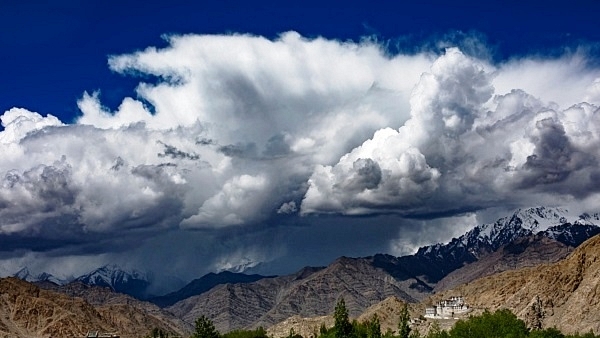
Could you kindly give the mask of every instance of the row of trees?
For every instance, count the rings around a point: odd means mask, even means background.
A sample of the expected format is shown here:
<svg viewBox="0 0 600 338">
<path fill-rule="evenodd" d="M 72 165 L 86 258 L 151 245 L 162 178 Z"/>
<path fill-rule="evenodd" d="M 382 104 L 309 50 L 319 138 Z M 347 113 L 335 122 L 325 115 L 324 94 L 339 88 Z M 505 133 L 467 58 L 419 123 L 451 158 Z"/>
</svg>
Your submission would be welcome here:
<svg viewBox="0 0 600 338">
<path fill-rule="evenodd" d="M 499 310 L 493 313 L 487 311 L 478 316 L 472 316 L 467 319 L 460 320 L 448 331 L 440 329 L 438 322 L 434 322 L 427 335 L 422 336 L 418 331 L 410 329 L 410 317 L 406 303 L 401 310 L 396 333 L 389 330 L 382 334 L 379 319 L 376 315 L 364 322 L 350 321 L 344 298 L 337 302 L 334 312 L 334 326 L 327 329 L 323 324 L 319 331 L 312 335 L 316 338 L 600 338 L 591 332 L 583 335 L 565 335 L 555 328 L 551 328 L 543 330 L 529 330 L 523 321 L 519 319 L 509 310 Z M 221 335 L 215 328 L 211 320 L 203 315 L 195 321 L 195 331 L 191 338 L 270 338 L 262 327 L 255 330 L 237 330 Z M 304 338 L 292 330 L 286 338 Z M 162 336 L 154 336 L 154 338 L 165 338 Z"/>
</svg>

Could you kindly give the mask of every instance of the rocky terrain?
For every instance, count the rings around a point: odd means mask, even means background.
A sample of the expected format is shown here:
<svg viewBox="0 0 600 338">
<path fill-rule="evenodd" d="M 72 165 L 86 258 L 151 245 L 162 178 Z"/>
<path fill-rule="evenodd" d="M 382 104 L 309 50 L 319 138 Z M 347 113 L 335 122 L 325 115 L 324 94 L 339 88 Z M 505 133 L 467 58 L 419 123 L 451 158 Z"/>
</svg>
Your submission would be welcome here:
<svg viewBox="0 0 600 338">
<path fill-rule="evenodd" d="M 66 293 L 49 290 L 15 278 L 0 278 L 0 337 L 55 337 L 84 336 L 88 331 L 117 332 L 123 337 L 137 337 L 142 336 L 155 327 L 180 335 L 189 332 L 189 328 L 180 321 L 170 317 L 157 307 L 152 308 L 151 304 L 144 305 L 128 296 L 114 294 L 111 290 L 87 286 L 80 284 L 75 285 Z M 94 304 L 87 299 L 95 299 L 98 304 Z M 85 299 L 79 295 L 85 295 Z"/>
<path fill-rule="evenodd" d="M 486 276 L 492 275 L 500 272 L 527 267 L 533 267 L 545 263 L 551 263 L 556 262 L 564 258 L 573 251 L 573 248 L 555 240 L 539 234 L 518 239 L 501 247 L 496 251 L 476 261 L 454 271 L 449 274 L 437 283 L 433 292 L 438 292 L 458 286 Z"/>
<path fill-rule="evenodd" d="M 218 273 L 210 273 L 200 278 L 193 280 L 178 291 L 172 292 L 166 295 L 150 298 L 149 301 L 161 307 L 167 307 L 187 298 L 197 295 L 199 295 L 209 290 L 218 285 L 232 283 L 232 284 L 241 283 L 250 283 L 268 277 L 254 274 L 250 275 L 225 271 Z"/>
<path fill-rule="evenodd" d="M 204 314 L 213 320 L 218 330 L 227 331 L 233 328 L 248 328 L 260 326 L 267 327 L 295 315 L 306 317 L 322 316 L 331 314 L 339 297 L 344 297 L 350 316 L 358 316 L 367 308 L 391 296 L 395 296 L 413 302 L 417 301 L 417 292 L 411 291 L 410 285 L 418 282 L 413 279 L 397 280 L 381 269 L 370 264 L 369 260 L 342 257 L 326 268 L 306 268 L 293 275 L 263 279 L 254 283 L 220 285 L 201 295 L 192 297 L 167 308 L 171 312 L 189 322 Z"/>
<path fill-rule="evenodd" d="M 462 294 L 467 302 L 476 308 L 494 310 L 500 308 L 509 308 L 533 328 L 539 327 L 544 328 L 555 327 L 564 332 L 569 333 L 579 332 L 584 333 L 592 330 L 596 333 L 600 332 L 600 322 L 597 317 L 600 312 L 600 236 L 595 236 L 580 246 L 564 260 L 551 264 L 543 264 L 538 266 L 509 271 L 482 278 L 437 295 L 430 302 L 455 294 Z"/>
<path fill-rule="evenodd" d="M 297 315 L 291 317 L 268 328 L 266 333 L 274 338 L 287 337 L 292 329 L 306 338 L 316 337 L 315 332 L 318 336 L 319 329 L 323 325 L 328 328 L 334 327 L 334 319 L 331 314 L 326 316 L 310 317 L 301 317 Z M 395 297 L 389 297 L 382 301 L 367 308 L 363 313 L 356 317 L 350 317 L 351 321 L 355 319 L 360 322 L 371 320 L 376 314 L 379 318 L 382 332 L 390 331 L 395 332 L 397 328 L 401 310 L 406 303 Z M 420 313 L 416 311 L 410 311 L 413 317 L 418 317 Z M 411 304 L 409 310 L 415 306 Z"/>
</svg>

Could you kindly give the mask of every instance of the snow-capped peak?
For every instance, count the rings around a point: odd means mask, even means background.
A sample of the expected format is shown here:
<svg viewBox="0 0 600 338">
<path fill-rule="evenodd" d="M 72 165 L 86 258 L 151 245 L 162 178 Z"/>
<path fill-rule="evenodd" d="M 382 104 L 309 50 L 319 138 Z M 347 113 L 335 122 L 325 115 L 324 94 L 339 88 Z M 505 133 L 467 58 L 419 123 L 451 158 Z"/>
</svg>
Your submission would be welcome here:
<svg viewBox="0 0 600 338">
<path fill-rule="evenodd" d="M 123 269 L 117 265 L 113 264 L 108 264 L 78 278 L 76 279 L 90 285 L 96 285 L 114 287 L 115 283 L 126 283 L 131 280 L 142 280 L 146 281 L 150 278 L 146 274 L 134 269 L 128 271 Z"/>
<path fill-rule="evenodd" d="M 495 223 L 483 224 L 468 232 L 465 236 L 470 236 L 477 235 L 478 240 L 488 243 L 495 249 L 519 237 L 541 232 L 558 225 L 575 222 L 579 217 L 569 215 L 568 210 L 561 208 L 543 207 L 543 206 L 516 210 L 512 215 L 500 218 Z"/>
<path fill-rule="evenodd" d="M 437 244 L 425 247 L 419 249 L 417 254 L 441 258 L 450 255 L 460 255 L 459 252 L 469 252 L 475 259 L 483 254 L 497 250 L 498 248 L 519 238 L 541 233 L 545 236 L 558 240 L 570 246 L 576 246 L 589 237 L 600 232 L 600 213 L 585 214 L 578 216 L 570 214 L 568 210 L 563 208 L 547 207 L 540 206 L 531 208 L 519 209 L 508 216 L 500 218 L 493 223 L 480 224 L 458 238 L 455 238 L 447 244 Z"/>
<path fill-rule="evenodd" d="M 79 277 L 76 280 L 88 285 L 94 285 L 103 287 L 107 287 L 115 291 L 131 295 L 138 298 L 146 296 L 147 289 L 150 284 L 150 279 L 148 274 L 133 269 L 127 270 L 123 269 L 117 265 L 113 264 L 109 264 L 92 271 L 89 273 Z"/>
<path fill-rule="evenodd" d="M 31 282 L 36 282 L 47 281 L 52 282 L 59 285 L 62 285 L 66 283 L 66 281 L 58 278 L 49 273 L 44 272 L 37 274 L 31 273 L 28 267 L 23 267 L 13 275 L 13 276 L 26 281 Z"/>
</svg>

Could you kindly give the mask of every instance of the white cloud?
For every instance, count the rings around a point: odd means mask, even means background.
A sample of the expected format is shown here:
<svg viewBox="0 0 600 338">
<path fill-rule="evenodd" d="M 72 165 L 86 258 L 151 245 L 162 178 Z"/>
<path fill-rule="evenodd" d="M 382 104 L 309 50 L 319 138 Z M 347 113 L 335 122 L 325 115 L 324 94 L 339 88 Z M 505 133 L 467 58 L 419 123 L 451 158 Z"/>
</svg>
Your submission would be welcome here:
<svg viewBox="0 0 600 338">
<path fill-rule="evenodd" d="M 245 231 L 268 228 L 284 219 L 310 224 L 318 219 L 308 214 L 333 213 L 348 215 L 381 213 L 425 217 L 457 214 L 494 205 L 532 205 L 531 201 L 582 202 L 591 207 L 597 199 L 600 176 L 598 168 L 600 132 L 598 89 L 599 69 L 588 63 L 582 53 L 552 59 L 520 58 L 498 65 L 468 57 L 453 47 L 437 58 L 429 54 L 389 55 L 375 42 L 343 42 L 321 38 L 307 39 L 291 31 L 274 40 L 248 35 L 198 35 L 170 36 L 167 46 L 109 58 L 110 69 L 126 75 L 141 74 L 143 80 L 132 97 L 126 97 L 114 112 L 102 105 L 101 92 L 84 93 L 78 103 L 82 114 L 75 124 L 66 125 L 56 118 L 15 107 L 0 116 L 4 129 L 0 134 L 0 242 L 5 252 L 52 251 L 54 256 L 76 256 L 76 252 L 130 251 L 131 243 L 144 243 L 138 254 L 148 254 L 163 236 L 174 242 L 183 240 L 208 262 L 218 262 L 230 249 L 204 243 L 218 237 L 212 232 Z M 258 261 L 268 256 L 248 247 L 230 261 Z M 163 249 L 179 254 L 186 254 L 168 242 Z M 188 238 L 181 232 L 201 228 Z"/>
<path fill-rule="evenodd" d="M 432 65 L 431 73 L 425 73 L 413 91 L 411 98 L 411 118 L 398 131 L 388 128 L 377 131 L 372 138 L 342 157 L 335 166 L 318 166 L 309 181 L 309 187 L 302 204 L 303 214 L 317 212 L 370 213 L 385 210 L 409 210 L 415 206 L 421 207 L 437 188 L 440 170 L 430 165 L 419 148 L 425 149 L 429 156 L 437 156 L 441 166 L 447 166 L 443 161 L 462 154 L 451 153 L 458 144 L 458 137 L 470 130 L 476 117 L 481 113 L 481 106 L 491 97 L 491 87 L 482 67 L 455 49 L 449 49 L 446 55 L 440 58 Z"/>
<path fill-rule="evenodd" d="M 456 49 L 450 49 L 432 64 L 430 73 L 425 73 L 413 90 L 411 98 L 411 117 L 397 131 L 389 128 L 375 132 L 373 137 L 340 158 L 334 166 L 317 165 L 309 181 L 309 186 L 301 205 L 302 214 L 319 213 L 367 214 L 390 211 L 406 215 L 414 215 L 462 210 L 476 204 L 480 208 L 500 202 L 540 198 L 540 193 L 560 196 L 564 199 L 593 193 L 592 183 L 597 167 L 598 107 L 587 103 L 582 103 L 565 109 L 553 102 L 545 103 L 520 90 L 513 90 L 506 94 L 498 93 L 492 101 L 494 77 L 504 77 L 503 67 L 494 68 L 464 55 Z M 568 58 L 564 67 L 572 70 L 573 59 Z M 576 69 L 585 69 L 579 62 Z M 556 78 L 565 75 L 558 71 Z M 537 63 L 531 67 L 537 70 Z"/>
</svg>

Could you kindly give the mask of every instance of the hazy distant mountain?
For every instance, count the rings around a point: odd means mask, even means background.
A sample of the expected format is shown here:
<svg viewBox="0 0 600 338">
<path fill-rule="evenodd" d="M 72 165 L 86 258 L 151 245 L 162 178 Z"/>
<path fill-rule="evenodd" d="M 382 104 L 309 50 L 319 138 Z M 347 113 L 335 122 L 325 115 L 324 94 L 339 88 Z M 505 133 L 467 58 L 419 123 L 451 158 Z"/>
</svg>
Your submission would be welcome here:
<svg viewBox="0 0 600 338">
<path fill-rule="evenodd" d="M 164 307 L 172 305 L 184 299 L 201 294 L 220 284 L 237 283 L 250 283 L 267 277 L 255 274 L 251 275 L 226 271 L 215 274 L 216 273 L 210 273 L 192 281 L 179 290 L 163 296 L 153 297 L 149 299 L 149 301 L 159 306 Z"/>
<path fill-rule="evenodd" d="M 106 265 L 79 277 L 75 280 L 88 285 L 92 285 L 110 288 L 111 290 L 129 295 L 139 299 L 145 299 L 148 295 L 147 290 L 150 285 L 150 281 L 147 274 L 134 270 L 125 271 L 116 265 Z"/>
</svg>

